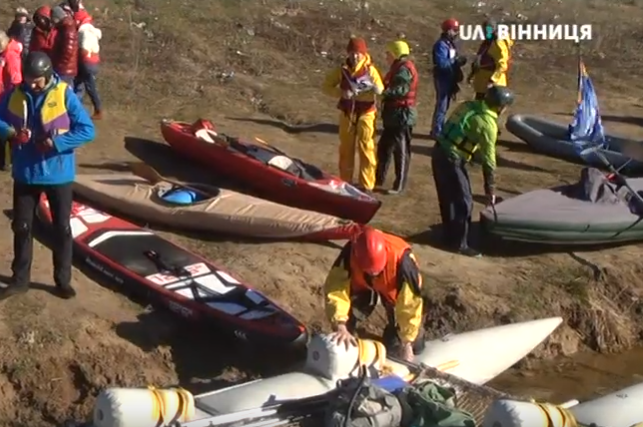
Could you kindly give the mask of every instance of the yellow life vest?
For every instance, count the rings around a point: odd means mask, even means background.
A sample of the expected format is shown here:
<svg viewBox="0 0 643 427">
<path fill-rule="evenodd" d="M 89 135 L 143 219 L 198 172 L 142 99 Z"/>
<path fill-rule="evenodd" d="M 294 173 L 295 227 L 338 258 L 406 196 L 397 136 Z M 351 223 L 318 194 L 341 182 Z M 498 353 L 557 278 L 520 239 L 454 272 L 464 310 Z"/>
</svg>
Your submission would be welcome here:
<svg viewBox="0 0 643 427">
<path fill-rule="evenodd" d="M 49 89 L 48 89 L 40 109 L 40 124 L 33 123 L 28 115 L 28 98 L 21 88 L 17 87 L 11 95 L 8 105 L 9 119 L 10 123 L 14 128 L 19 129 L 26 127 L 34 131 L 42 130 L 46 135 L 53 136 L 62 134 L 68 132 L 70 128 L 70 120 L 65 103 L 65 96 L 68 85 L 63 82 L 59 82 Z M 40 129 L 38 125 L 42 126 Z"/>
</svg>

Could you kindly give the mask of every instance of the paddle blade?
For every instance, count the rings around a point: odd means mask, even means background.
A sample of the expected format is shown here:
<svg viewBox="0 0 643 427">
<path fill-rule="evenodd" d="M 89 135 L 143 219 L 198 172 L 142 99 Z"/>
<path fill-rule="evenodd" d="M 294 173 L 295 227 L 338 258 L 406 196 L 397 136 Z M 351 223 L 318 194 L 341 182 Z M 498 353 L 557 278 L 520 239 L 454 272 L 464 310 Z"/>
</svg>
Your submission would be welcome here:
<svg viewBox="0 0 643 427">
<path fill-rule="evenodd" d="M 164 181 L 164 179 L 155 169 L 148 165 L 144 163 L 140 162 L 132 162 L 129 166 L 133 174 L 140 177 L 153 184 L 156 184 L 160 182 Z"/>
</svg>

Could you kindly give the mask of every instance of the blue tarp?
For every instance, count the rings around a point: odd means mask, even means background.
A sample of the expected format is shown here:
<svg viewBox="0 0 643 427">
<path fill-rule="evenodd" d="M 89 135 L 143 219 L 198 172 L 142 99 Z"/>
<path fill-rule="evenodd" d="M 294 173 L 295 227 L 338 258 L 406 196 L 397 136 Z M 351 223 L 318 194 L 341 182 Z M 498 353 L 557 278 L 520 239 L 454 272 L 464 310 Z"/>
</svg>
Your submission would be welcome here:
<svg viewBox="0 0 643 427">
<path fill-rule="evenodd" d="M 601 121 L 598 99 L 593 85 L 582 59 L 579 59 L 578 78 L 578 98 L 577 105 L 572 122 L 569 126 L 569 139 L 573 142 L 578 154 L 585 148 L 598 146 L 607 150 L 607 142 L 605 138 L 604 131 Z"/>
</svg>

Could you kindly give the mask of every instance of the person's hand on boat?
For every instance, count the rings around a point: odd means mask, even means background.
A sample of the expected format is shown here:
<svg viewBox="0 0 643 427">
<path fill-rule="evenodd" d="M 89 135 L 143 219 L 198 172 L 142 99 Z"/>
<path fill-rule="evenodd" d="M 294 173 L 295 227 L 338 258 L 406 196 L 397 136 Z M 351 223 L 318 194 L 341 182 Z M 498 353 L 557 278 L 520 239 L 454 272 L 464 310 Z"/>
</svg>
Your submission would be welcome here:
<svg viewBox="0 0 643 427">
<path fill-rule="evenodd" d="M 400 357 L 404 360 L 408 362 L 413 362 L 414 358 L 414 355 L 412 343 L 404 343 L 401 348 L 401 352 Z"/>
<path fill-rule="evenodd" d="M 347 349 L 351 346 L 357 346 L 357 341 L 355 337 L 349 332 L 345 324 L 340 324 L 336 326 L 336 330 L 332 336 L 334 342 L 339 345 L 344 345 Z"/>
</svg>

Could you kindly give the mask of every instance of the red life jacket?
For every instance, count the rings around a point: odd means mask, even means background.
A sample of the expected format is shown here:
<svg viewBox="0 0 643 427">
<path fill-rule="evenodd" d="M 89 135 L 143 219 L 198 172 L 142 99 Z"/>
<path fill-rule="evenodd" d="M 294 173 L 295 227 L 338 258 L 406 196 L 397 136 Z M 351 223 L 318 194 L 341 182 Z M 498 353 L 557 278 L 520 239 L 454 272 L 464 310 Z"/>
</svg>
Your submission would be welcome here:
<svg viewBox="0 0 643 427">
<path fill-rule="evenodd" d="M 360 80 L 369 76 L 371 65 L 370 61 L 366 61 L 358 72 L 353 75 L 349 72 L 348 65 L 342 66 L 341 72 L 342 74 L 339 87 L 343 91 L 349 91 L 353 89 L 352 84 L 357 84 Z M 375 100 L 371 101 L 364 101 L 344 99 L 342 98 L 339 102 L 337 108 L 347 114 L 354 114 L 358 116 L 374 110 L 376 107 Z"/>
<path fill-rule="evenodd" d="M 385 88 L 389 88 L 392 79 L 402 67 L 406 66 L 411 74 L 412 78 L 409 90 L 407 94 L 403 97 L 384 101 L 388 105 L 398 107 L 412 107 L 416 105 L 417 89 L 419 81 L 417 69 L 412 61 L 408 59 L 404 60 L 398 60 L 393 63 L 390 69 L 384 78 L 384 82 Z"/>
</svg>

